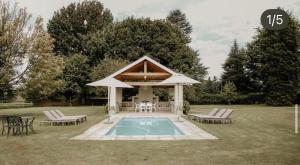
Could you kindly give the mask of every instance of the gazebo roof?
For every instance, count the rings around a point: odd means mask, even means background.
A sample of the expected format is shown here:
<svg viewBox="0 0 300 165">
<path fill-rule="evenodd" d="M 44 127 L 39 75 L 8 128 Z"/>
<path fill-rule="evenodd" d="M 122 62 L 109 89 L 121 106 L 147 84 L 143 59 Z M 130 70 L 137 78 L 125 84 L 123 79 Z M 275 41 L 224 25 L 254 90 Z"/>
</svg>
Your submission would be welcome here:
<svg viewBox="0 0 300 165">
<path fill-rule="evenodd" d="M 158 62 L 154 60 L 147 56 L 144 56 L 139 59 L 133 62 L 119 70 L 115 72 L 109 76 L 107 77 L 115 77 L 125 72 L 130 69 L 135 67 L 144 62 L 148 62 L 154 66 L 156 66 L 158 68 L 162 71 L 169 74 L 170 75 L 172 75 L 176 73 L 177 72 L 175 72 L 168 68 L 164 66 Z"/>
<path fill-rule="evenodd" d="M 103 79 L 115 79 L 120 81 L 129 85 L 138 86 L 163 86 L 163 84 L 158 83 L 160 82 L 170 78 L 174 77 L 174 75 L 178 75 L 178 73 L 177 73 L 154 60 L 147 56 L 144 56 L 139 59 L 131 63 L 117 71 L 105 78 Z M 185 81 L 190 81 L 194 79 L 184 76 L 182 76 L 180 81 L 184 81 L 182 79 L 188 79 Z"/>
<path fill-rule="evenodd" d="M 99 80 L 85 85 L 92 86 L 100 86 L 115 87 L 130 88 L 134 88 L 126 83 L 120 81 L 112 77 L 106 77 L 106 78 Z"/>
<path fill-rule="evenodd" d="M 159 83 L 159 84 L 164 85 L 173 85 L 177 84 L 184 85 L 190 85 L 198 83 L 200 83 L 200 82 L 186 76 L 182 74 L 176 74 L 174 75 L 173 75 L 169 78 Z"/>
</svg>

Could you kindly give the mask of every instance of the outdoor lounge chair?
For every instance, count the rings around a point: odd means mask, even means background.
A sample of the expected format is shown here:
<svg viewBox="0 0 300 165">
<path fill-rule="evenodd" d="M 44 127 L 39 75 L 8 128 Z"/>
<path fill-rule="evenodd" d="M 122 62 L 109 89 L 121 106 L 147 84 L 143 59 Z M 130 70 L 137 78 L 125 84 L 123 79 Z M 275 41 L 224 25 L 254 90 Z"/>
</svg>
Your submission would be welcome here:
<svg viewBox="0 0 300 165">
<path fill-rule="evenodd" d="M 51 115 L 57 119 L 62 119 L 60 120 L 67 119 L 72 119 L 77 121 L 75 122 L 81 122 L 81 119 L 78 117 L 62 117 L 59 115 L 53 110 L 49 110 L 48 113 L 49 111 Z"/>
<path fill-rule="evenodd" d="M 50 123 L 51 127 L 53 124 L 54 123 L 58 123 L 63 124 L 74 123 L 75 125 L 77 124 L 77 120 L 75 119 L 71 119 L 57 118 L 54 116 L 48 111 L 43 111 L 43 112 L 47 118 L 47 120 L 39 122 L 41 123 L 39 124 L 44 123 Z"/>
<path fill-rule="evenodd" d="M 196 120 L 200 121 L 201 122 L 205 121 L 205 119 L 213 118 L 217 118 L 222 116 L 227 110 L 226 109 L 222 109 L 218 111 L 217 112 L 216 114 L 211 116 L 207 115 L 197 116 Z"/>
<path fill-rule="evenodd" d="M 77 119 L 81 122 L 87 121 L 87 115 L 79 115 L 67 116 L 63 114 L 60 110 L 50 110 L 50 112 L 52 112 L 56 114 L 58 115 L 56 116 L 63 118 L 68 118 L 66 119 L 71 118 L 73 119 L 73 118 Z"/>
<path fill-rule="evenodd" d="M 57 119 L 74 119 L 78 122 L 82 122 L 82 119 L 79 117 L 71 116 L 61 117 L 57 112 L 53 110 L 49 110 L 50 113 Z"/>
<path fill-rule="evenodd" d="M 207 115 L 201 114 L 189 114 L 188 116 L 189 118 L 194 120 L 201 117 L 213 116 L 217 114 L 216 113 L 220 110 L 217 108 L 215 108 L 211 110 Z"/>
<path fill-rule="evenodd" d="M 212 122 L 213 123 L 232 123 L 232 121 L 231 117 L 230 117 L 233 112 L 233 110 L 229 109 L 227 110 L 226 110 L 224 114 L 222 116 L 218 117 L 217 116 L 213 117 L 208 117 L 203 119 L 203 121 L 207 121 L 208 123 Z"/>
</svg>

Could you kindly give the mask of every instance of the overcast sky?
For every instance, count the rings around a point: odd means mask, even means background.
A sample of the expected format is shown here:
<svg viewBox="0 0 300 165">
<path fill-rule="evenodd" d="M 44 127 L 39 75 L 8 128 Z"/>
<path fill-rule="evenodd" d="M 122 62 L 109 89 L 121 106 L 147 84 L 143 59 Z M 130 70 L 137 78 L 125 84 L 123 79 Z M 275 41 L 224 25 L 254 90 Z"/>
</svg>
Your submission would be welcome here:
<svg viewBox="0 0 300 165">
<path fill-rule="evenodd" d="M 235 39 L 243 46 L 245 43 L 250 41 L 255 32 L 255 28 L 260 26 L 260 16 L 264 10 L 280 6 L 291 11 L 300 19 L 300 0 L 101 0 L 105 7 L 110 9 L 113 14 L 115 20 L 121 20 L 125 17 L 131 16 L 157 18 L 165 18 L 169 11 L 173 9 L 181 9 L 187 16 L 193 27 L 192 40 L 191 46 L 195 49 L 199 51 L 201 59 L 205 66 L 209 67 L 209 76 L 220 76 L 222 72 L 222 65 L 227 57 L 229 51 L 233 41 Z M 26 7 L 29 11 L 35 17 L 39 15 L 43 17 L 46 22 L 52 17 L 54 11 L 73 2 L 77 2 L 81 0 L 13 0 L 18 2 L 20 7 Z"/>
</svg>

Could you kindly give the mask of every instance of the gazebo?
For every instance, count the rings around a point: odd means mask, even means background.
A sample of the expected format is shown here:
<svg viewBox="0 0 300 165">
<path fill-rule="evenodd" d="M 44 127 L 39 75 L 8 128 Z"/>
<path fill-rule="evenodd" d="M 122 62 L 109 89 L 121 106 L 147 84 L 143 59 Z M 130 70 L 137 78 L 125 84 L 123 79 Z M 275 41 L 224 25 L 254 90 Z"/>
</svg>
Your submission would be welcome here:
<svg viewBox="0 0 300 165">
<path fill-rule="evenodd" d="M 157 107 L 157 111 L 174 112 L 172 113 L 182 114 L 183 98 L 183 85 L 190 85 L 199 82 L 184 75 L 175 72 L 159 63 L 148 56 L 144 56 L 139 59 L 133 62 L 112 74 L 105 78 L 88 84 L 92 86 L 108 86 L 108 101 L 109 113 L 111 114 L 121 111 L 119 110 L 129 111 L 133 111 L 137 103 L 145 101 L 149 102 L 156 103 Z M 162 100 L 154 91 L 158 89 L 163 89 L 168 92 L 165 94 L 169 96 L 163 98 Z"/>
</svg>

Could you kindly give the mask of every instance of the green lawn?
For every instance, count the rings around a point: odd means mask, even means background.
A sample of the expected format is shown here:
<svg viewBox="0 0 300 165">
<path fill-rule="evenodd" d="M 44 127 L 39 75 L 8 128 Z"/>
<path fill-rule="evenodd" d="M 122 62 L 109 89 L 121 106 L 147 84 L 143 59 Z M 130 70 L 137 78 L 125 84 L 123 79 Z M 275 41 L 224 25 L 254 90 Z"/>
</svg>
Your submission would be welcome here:
<svg viewBox="0 0 300 165">
<path fill-rule="evenodd" d="M 70 164 L 74 165 L 81 164 L 143 164 L 158 164 L 162 165 L 169 164 L 235 164 L 239 165 L 248 164 L 269 164 L 273 165 L 280 164 L 284 165 L 289 164 L 299 164 L 300 160 L 300 135 L 295 135 L 293 131 L 294 125 L 293 107 L 274 107 L 247 105 L 235 105 L 230 107 L 235 110 L 233 116 L 234 121 L 233 124 L 200 124 L 195 122 L 198 126 L 219 138 L 218 140 L 184 141 L 81 141 L 69 140 L 69 138 L 81 133 L 86 129 L 104 119 L 104 107 L 58 107 L 66 114 L 88 114 L 88 122 L 77 126 L 39 126 L 37 122 L 35 126 L 37 133 L 29 136 L 19 137 L 7 136 L 0 136 L 0 165 L 23 164 L 29 164 L 34 165 L 43 164 Z M 38 120 L 42 120 L 44 117 L 41 111 L 49 109 L 49 107 L 33 107 L 31 108 L 7 109 L 0 109 L 0 115 L 7 114 L 24 114 L 36 115 Z M 199 112 L 204 113 L 215 107 L 224 107 L 226 106 L 203 105 L 199 106 L 192 106 L 192 112 Z"/>
</svg>

